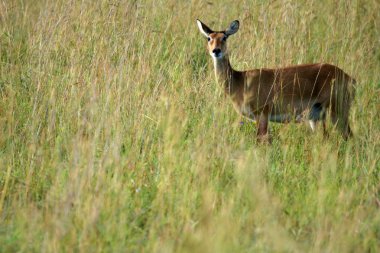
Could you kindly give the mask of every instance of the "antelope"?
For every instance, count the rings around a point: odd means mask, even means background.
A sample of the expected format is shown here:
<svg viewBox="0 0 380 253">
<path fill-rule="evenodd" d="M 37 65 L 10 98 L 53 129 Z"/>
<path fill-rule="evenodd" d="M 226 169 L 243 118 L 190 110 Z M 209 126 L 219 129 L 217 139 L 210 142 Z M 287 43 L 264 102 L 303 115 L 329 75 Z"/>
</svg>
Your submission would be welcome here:
<svg viewBox="0 0 380 253">
<path fill-rule="evenodd" d="M 262 68 L 244 71 L 238 71 L 232 68 L 229 59 L 227 48 L 227 39 L 239 30 L 239 20 L 233 21 L 225 31 L 214 31 L 197 19 L 197 24 L 200 31 L 207 39 L 207 49 L 213 60 L 216 79 L 232 102 L 235 110 L 241 115 L 257 122 L 257 135 L 258 141 L 270 141 L 268 126 L 269 121 L 278 123 L 301 122 L 308 118 L 312 132 L 316 130 L 317 122 L 322 121 L 324 135 L 327 135 L 326 128 L 326 115 L 328 111 L 332 122 L 340 131 L 345 139 L 352 135 L 351 129 L 349 125 L 349 110 L 354 93 L 353 85 L 357 82 L 337 66 L 324 63 L 296 65 L 282 68 Z"/>
</svg>

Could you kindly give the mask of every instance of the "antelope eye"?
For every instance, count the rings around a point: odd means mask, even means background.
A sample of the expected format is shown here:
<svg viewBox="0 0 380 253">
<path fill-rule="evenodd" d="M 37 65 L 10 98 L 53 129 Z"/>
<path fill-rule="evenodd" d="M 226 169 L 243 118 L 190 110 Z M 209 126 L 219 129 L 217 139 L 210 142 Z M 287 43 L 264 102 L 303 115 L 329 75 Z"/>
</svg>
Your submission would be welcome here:
<svg viewBox="0 0 380 253">
<path fill-rule="evenodd" d="M 210 41 L 212 39 L 209 37 L 207 37 L 207 40 Z"/>
<path fill-rule="evenodd" d="M 221 39 L 224 41 L 228 40 L 227 39 L 227 36 L 225 36 Z"/>
</svg>

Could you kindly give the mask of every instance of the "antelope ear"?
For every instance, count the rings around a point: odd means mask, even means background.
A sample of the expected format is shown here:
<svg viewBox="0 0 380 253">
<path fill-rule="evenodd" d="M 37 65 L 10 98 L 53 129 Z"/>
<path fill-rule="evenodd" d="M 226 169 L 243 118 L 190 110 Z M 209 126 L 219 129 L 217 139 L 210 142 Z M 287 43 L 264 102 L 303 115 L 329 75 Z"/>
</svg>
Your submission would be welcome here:
<svg viewBox="0 0 380 253">
<path fill-rule="evenodd" d="M 209 35 L 210 34 L 214 32 L 207 26 L 199 20 L 197 18 L 197 24 L 200 31 L 204 36 L 208 37 Z"/>
<path fill-rule="evenodd" d="M 229 36 L 237 32 L 239 28 L 239 22 L 240 21 L 236 20 L 234 21 L 230 24 L 229 28 L 226 29 L 225 33 L 228 37 Z"/>
</svg>

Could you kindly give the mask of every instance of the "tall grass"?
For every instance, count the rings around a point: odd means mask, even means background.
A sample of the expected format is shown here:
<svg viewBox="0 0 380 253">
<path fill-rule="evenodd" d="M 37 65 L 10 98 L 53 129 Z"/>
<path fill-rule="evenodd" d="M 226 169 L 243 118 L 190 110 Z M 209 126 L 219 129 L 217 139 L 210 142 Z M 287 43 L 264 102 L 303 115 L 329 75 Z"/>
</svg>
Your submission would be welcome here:
<svg viewBox="0 0 380 253">
<path fill-rule="evenodd" d="M 0 252 L 376 252 L 380 251 L 380 77 L 380 5 L 376 0 L 332 1 L 179 1 L 118 1 L 8 0 L 0 3 Z M 321 133 L 313 134 L 304 124 L 271 125 L 274 143 L 270 146 L 256 144 L 254 125 L 237 126 L 238 117 L 215 81 L 211 60 L 205 50 L 205 41 L 195 25 L 197 17 L 216 29 L 224 29 L 234 18 L 241 21 L 241 30 L 228 40 L 232 65 L 237 69 L 273 67 L 312 62 L 329 62 L 339 66 L 358 80 L 355 103 L 351 111 L 354 138 L 346 142 L 336 133 L 324 140 Z"/>
</svg>

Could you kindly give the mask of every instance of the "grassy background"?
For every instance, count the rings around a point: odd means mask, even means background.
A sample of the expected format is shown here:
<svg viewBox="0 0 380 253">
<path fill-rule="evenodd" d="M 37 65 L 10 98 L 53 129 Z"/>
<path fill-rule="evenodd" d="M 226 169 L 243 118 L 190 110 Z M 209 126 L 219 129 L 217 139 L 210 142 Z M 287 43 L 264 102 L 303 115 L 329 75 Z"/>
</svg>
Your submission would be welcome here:
<svg viewBox="0 0 380 253">
<path fill-rule="evenodd" d="M 37 1 L 7 0 L 0 3 L 0 252 L 380 252 L 380 246 L 380 78 L 380 3 L 375 0 L 331 1 L 206 1 L 191 1 L 43 0 Z M 325 141 L 321 132 L 315 135 L 303 124 L 271 125 L 274 143 L 270 146 L 255 143 L 255 125 L 237 127 L 239 118 L 215 81 L 212 62 L 205 49 L 205 39 L 199 32 L 195 21 L 197 17 L 216 30 L 226 28 L 233 19 L 240 19 L 241 30 L 229 39 L 231 62 L 235 69 L 284 66 L 290 64 L 325 62 L 336 64 L 358 80 L 356 100 L 351 112 L 351 124 L 356 137 L 346 142 L 335 132 Z"/>
</svg>

